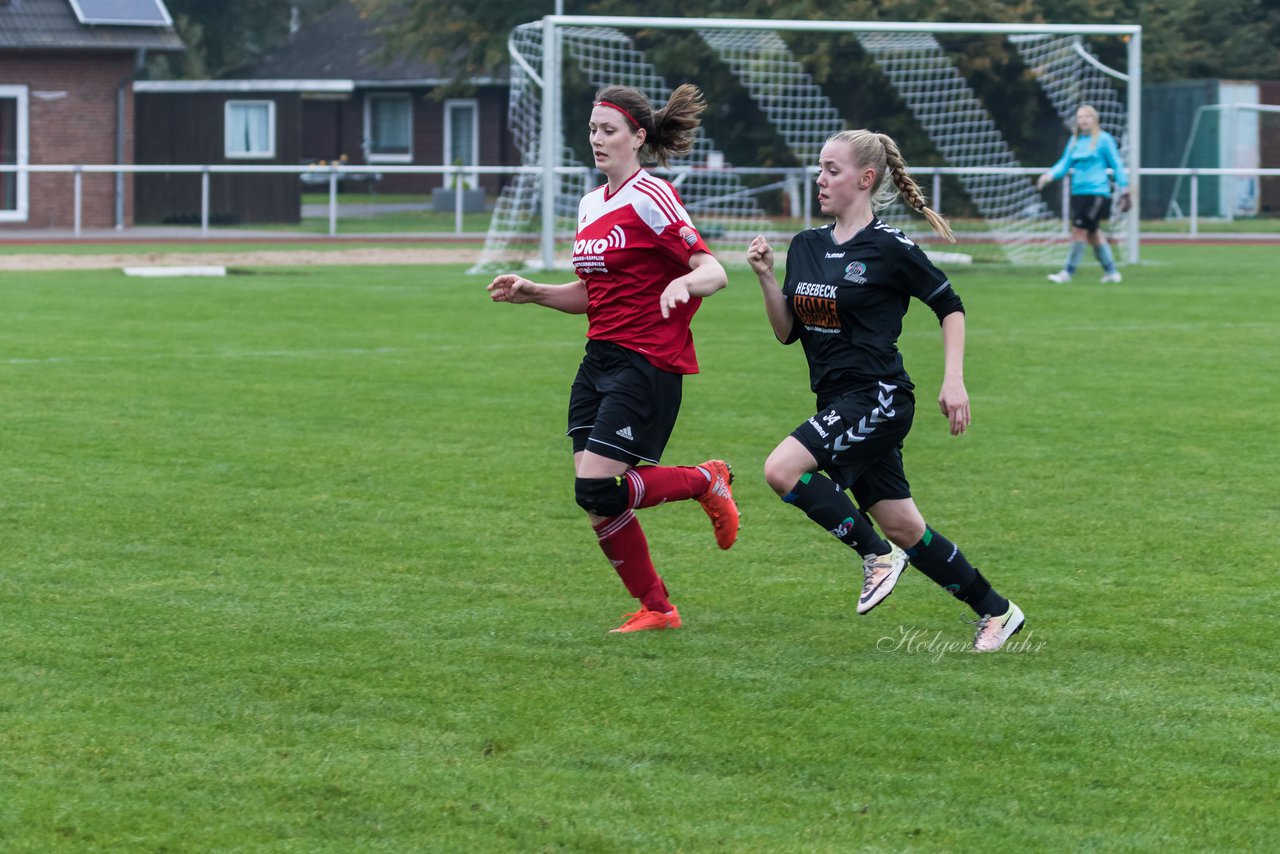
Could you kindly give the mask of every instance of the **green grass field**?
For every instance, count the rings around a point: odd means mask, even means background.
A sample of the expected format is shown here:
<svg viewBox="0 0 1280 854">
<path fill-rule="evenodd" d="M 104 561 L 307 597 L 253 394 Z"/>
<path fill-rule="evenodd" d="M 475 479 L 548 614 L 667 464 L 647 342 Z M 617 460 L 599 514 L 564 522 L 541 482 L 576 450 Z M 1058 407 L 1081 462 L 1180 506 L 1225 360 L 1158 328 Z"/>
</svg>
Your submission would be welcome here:
<svg viewBox="0 0 1280 854">
<path fill-rule="evenodd" d="M 115 272 L 5 273 L 0 282 L 0 841 L 3 851 L 598 852 L 1263 851 L 1280 841 L 1276 655 L 1280 385 L 1280 305 L 1272 248 L 1151 246 L 1118 286 L 1101 287 L 1091 266 L 1070 287 L 1048 284 L 1042 271 L 979 265 L 952 271 L 969 311 L 967 378 L 975 419 L 970 435 L 953 439 L 932 407 L 942 362 L 935 318 L 916 304 L 901 342 L 922 403 L 906 457 L 919 505 L 1029 617 L 1011 652 L 973 656 L 967 610 L 914 571 L 873 615 L 854 616 L 858 577 L 851 555 L 763 484 L 762 459 L 812 408 L 801 352 L 772 342 L 753 277 L 738 271 L 694 322 L 704 373 L 687 381 L 681 421 L 663 462 L 688 465 L 718 455 L 734 463 L 744 528 L 734 550 L 717 551 L 704 515 L 691 501 L 640 511 L 654 554 L 687 623 L 683 631 L 607 636 L 632 607 L 575 504 L 563 409 L 582 346 L 583 320 L 530 306 L 493 305 L 464 267 L 258 268 L 222 279 L 132 279 Z"/>
</svg>

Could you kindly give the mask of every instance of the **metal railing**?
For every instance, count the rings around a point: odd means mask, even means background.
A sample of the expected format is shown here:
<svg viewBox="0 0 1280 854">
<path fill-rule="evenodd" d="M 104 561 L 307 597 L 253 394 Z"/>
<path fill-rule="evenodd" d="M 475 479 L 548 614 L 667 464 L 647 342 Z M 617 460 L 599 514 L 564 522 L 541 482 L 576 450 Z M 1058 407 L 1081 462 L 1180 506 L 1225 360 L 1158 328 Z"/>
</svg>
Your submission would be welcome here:
<svg viewBox="0 0 1280 854">
<path fill-rule="evenodd" d="M 201 177 L 200 229 L 202 237 L 208 237 L 210 221 L 211 174 L 298 174 L 301 193 L 302 176 L 327 173 L 329 202 L 329 234 L 337 235 L 338 183 L 344 179 L 367 178 L 370 173 L 389 174 L 438 175 L 446 176 L 445 183 L 456 176 L 455 231 L 462 234 L 463 195 L 466 188 L 462 179 L 481 174 L 503 175 L 540 172 L 539 167 L 483 166 L 455 166 L 337 165 L 244 165 L 222 164 L 184 165 L 179 164 L 149 165 L 84 164 L 80 165 L 0 165 L 0 174 L 69 173 L 73 176 L 73 231 L 76 236 L 81 236 L 83 217 L 83 175 L 90 174 L 197 174 Z M 19 206 L 25 210 L 23 194 L 19 192 Z M 123 223 L 116 221 L 115 228 L 123 228 Z M 0 222 L 21 220 L 0 218 Z"/>
<path fill-rule="evenodd" d="M 341 181 L 367 179 L 370 174 L 441 175 L 445 186 L 454 185 L 454 235 L 463 235 L 464 194 L 467 180 L 479 175 L 541 174 L 539 166 L 444 166 L 363 164 L 297 165 L 173 164 L 155 165 L 78 164 L 74 165 L 0 165 L 0 175 L 18 174 L 17 209 L 0 210 L 0 223 L 24 222 L 28 209 L 25 193 L 26 174 L 60 173 L 73 175 L 73 235 L 83 236 L 83 176 L 93 174 L 198 174 L 200 178 L 200 238 L 208 238 L 210 229 L 211 174 L 297 174 L 301 193 L 303 175 L 308 175 L 316 185 L 316 176 L 327 176 L 327 205 L 328 235 L 338 235 L 339 209 L 339 185 Z M 1141 177 L 1172 176 L 1188 179 L 1190 199 L 1188 219 L 1190 235 L 1199 235 L 1200 180 L 1204 178 L 1241 177 L 1280 177 L 1280 168 L 1142 168 Z M 748 189 L 752 194 L 795 186 L 801 190 L 804 227 L 811 226 L 812 168 L 723 167 L 721 171 L 743 175 L 772 176 L 779 180 Z M 1044 172 L 1044 168 L 996 167 L 985 168 L 916 166 L 910 168 L 916 178 L 929 177 L 931 185 L 930 204 L 937 212 L 944 212 L 943 176 L 982 175 L 1024 175 L 1032 178 Z M 596 170 L 585 167 L 559 167 L 558 174 L 581 176 L 585 188 L 600 180 Z M 678 182 L 680 175 L 709 169 L 673 169 L 663 174 Z M 1064 229 L 1068 229 L 1068 192 L 1064 185 L 1062 200 Z M 1138 221 L 1137 204 L 1131 214 Z M 124 224 L 116 221 L 115 228 L 122 229 Z"/>
</svg>

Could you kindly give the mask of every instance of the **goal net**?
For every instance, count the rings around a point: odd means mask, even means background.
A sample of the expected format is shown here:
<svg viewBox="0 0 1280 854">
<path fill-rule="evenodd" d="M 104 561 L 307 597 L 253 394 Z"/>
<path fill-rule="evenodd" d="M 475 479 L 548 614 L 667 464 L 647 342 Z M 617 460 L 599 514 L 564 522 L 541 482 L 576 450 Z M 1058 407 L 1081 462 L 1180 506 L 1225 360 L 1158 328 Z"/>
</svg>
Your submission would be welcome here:
<svg viewBox="0 0 1280 854">
<path fill-rule="evenodd" d="M 1021 263 L 1058 263 L 1067 234 L 1059 190 L 1036 191 L 1035 176 L 1058 158 L 1079 104 L 1092 103 L 1124 152 L 1130 151 L 1138 102 L 1127 74 L 1108 67 L 1092 51 L 1088 39 L 1111 40 L 1111 52 L 1139 68 L 1139 27 L 1124 26 L 907 24 L 722 19 L 598 18 L 556 16 L 518 26 L 510 35 L 511 77 L 509 124 L 524 169 L 506 184 L 498 198 L 476 272 L 566 264 L 579 198 L 603 179 L 590 163 L 585 130 L 592 92 L 603 85 L 635 86 L 660 106 L 679 82 L 697 81 L 713 100 L 693 151 L 662 174 L 673 182 L 700 231 L 719 255 L 732 262 L 755 233 L 781 242 L 801 228 L 821 223 L 811 186 L 818 152 L 827 138 L 846 127 L 904 128 L 895 134 L 931 204 L 950 218 L 961 244 L 983 257 Z M 985 48 L 1020 70 L 1024 95 L 1056 121 L 1029 161 L 968 77 L 964 39 L 986 39 Z M 899 205 L 880 215 L 922 239 L 932 236 L 925 222 Z M 864 103 L 851 119 L 848 92 L 856 86 L 891 92 L 869 115 Z M 857 80 L 841 79 L 830 67 L 857 53 Z M 1123 229 L 1126 218 L 1116 216 L 1116 239 L 1136 257 L 1136 244 Z M 742 116 L 725 113 L 749 113 L 753 136 L 743 132 Z M 1117 51 L 1118 37 L 1134 40 Z"/>
</svg>

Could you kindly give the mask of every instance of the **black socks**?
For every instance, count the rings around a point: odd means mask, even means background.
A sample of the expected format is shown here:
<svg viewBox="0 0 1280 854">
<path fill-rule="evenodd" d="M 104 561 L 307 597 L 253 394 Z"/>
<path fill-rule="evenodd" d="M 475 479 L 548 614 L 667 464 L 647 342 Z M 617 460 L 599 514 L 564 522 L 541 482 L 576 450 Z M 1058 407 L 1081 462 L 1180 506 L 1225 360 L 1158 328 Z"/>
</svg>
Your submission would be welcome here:
<svg viewBox="0 0 1280 854">
<path fill-rule="evenodd" d="M 808 517 L 864 557 L 871 554 L 884 555 L 892 551 L 892 546 L 878 534 L 868 518 L 834 482 L 819 473 L 805 473 L 783 500 L 804 511 Z M 911 564 L 941 587 L 966 604 L 979 616 L 997 616 L 1005 614 L 1009 608 L 1008 600 L 995 591 L 989 582 L 967 559 L 957 546 L 945 537 L 927 526 L 924 535 L 916 545 L 906 551 Z"/>
<path fill-rule="evenodd" d="M 851 499 L 832 481 L 819 473 L 805 473 L 782 500 L 803 510 L 810 519 L 831 533 L 862 556 L 887 554 L 893 549 L 875 530 L 870 521 L 853 503 Z"/>
<path fill-rule="evenodd" d="M 996 616 L 1005 614 L 1009 609 L 1008 601 L 994 590 L 989 583 L 976 568 L 971 565 L 956 545 L 927 526 L 920 542 L 906 551 L 912 565 L 940 586 L 965 603 L 979 616 L 991 615 Z"/>
</svg>

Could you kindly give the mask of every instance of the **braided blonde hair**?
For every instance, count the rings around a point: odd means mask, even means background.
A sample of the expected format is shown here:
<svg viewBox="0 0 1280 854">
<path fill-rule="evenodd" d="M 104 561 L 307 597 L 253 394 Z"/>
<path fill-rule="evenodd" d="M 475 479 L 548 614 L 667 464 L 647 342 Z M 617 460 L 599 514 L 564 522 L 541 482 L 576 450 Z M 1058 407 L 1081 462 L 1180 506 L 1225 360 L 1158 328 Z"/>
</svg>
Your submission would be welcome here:
<svg viewBox="0 0 1280 854">
<path fill-rule="evenodd" d="M 877 183 L 872 194 L 872 209 L 877 212 L 888 206 L 900 195 L 907 204 L 924 216 L 936 233 L 954 244 L 955 238 L 945 218 L 927 206 L 924 193 L 907 171 L 907 164 L 894 140 L 886 134 L 859 129 L 843 131 L 831 137 L 828 141 L 840 141 L 850 146 L 854 162 L 860 168 L 870 168 L 877 174 Z"/>
</svg>

